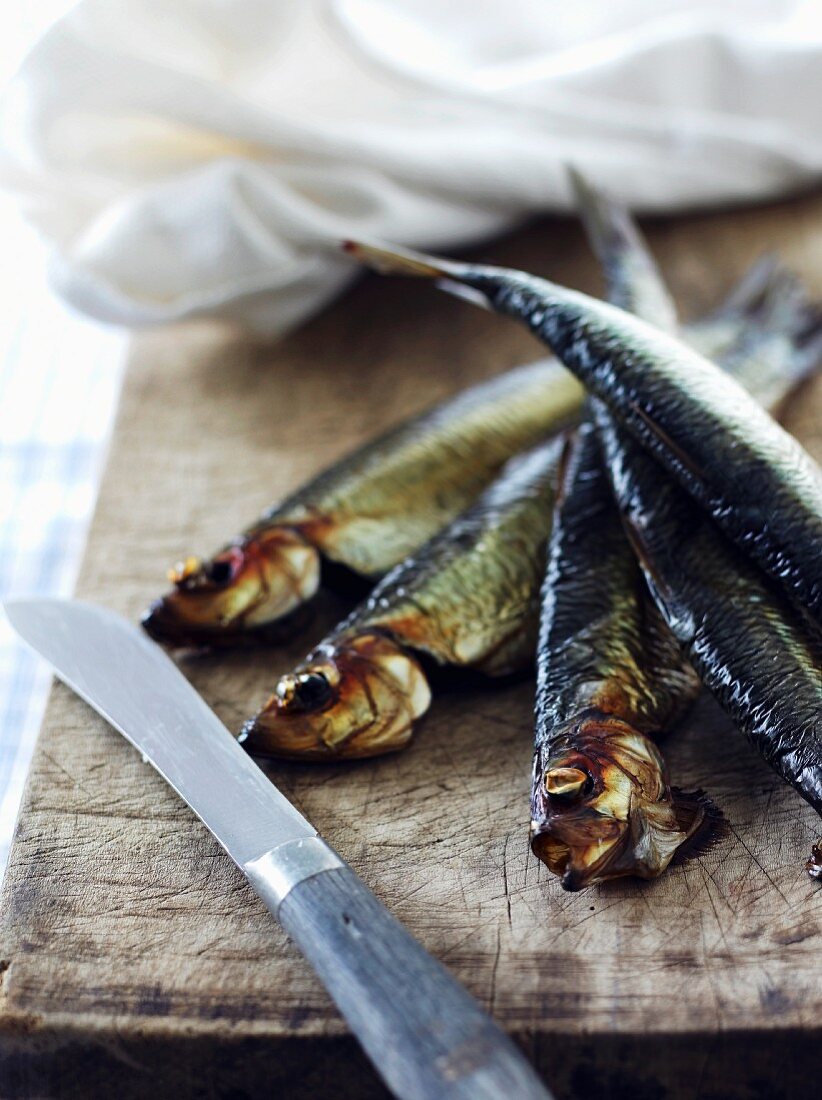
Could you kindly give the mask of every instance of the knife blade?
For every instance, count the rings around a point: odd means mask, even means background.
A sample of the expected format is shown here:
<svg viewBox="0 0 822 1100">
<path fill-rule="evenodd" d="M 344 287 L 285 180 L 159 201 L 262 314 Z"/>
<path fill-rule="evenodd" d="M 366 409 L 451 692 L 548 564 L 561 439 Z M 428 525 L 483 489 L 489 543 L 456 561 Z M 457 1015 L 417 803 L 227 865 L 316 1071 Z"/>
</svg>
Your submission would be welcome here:
<svg viewBox="0 0 822 1100">
<path fill-rule="evenodd" d="M 550 1095 L 522 1054 L 451 974 L 416 941 L 257 766 L 171 660 L 134 625 L 107 609 L 76 601 L 35 599 L 10 601 L 3 605 L 10 623 L 23 640 L 52 665 L 58 677 L 117 729 L 182 797 L 235 862 L 315 970 L 386 1085 L 401 1100 L 462 1100 L 514 1096 L 529 1100 L 550 1100 Z"/>
</svg>

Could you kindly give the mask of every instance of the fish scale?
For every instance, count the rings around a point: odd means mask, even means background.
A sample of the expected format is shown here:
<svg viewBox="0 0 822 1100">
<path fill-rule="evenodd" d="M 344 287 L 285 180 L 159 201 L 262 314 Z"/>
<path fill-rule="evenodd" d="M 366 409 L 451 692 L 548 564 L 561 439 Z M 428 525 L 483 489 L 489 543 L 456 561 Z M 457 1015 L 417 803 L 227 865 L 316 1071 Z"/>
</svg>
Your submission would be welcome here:
<svg viewBox="0 0 822 1100">
<path fill-rule="evenodd" d="M 668 479 L 661 467 L 612 421 L 603 419 L 599 426 L 616 495 L 661 611 L 706 685 L 771 766 L 822 814 L 822 639 L 816 627 L 799 613 L 780 589 L 747 560 L 704 516 L 688 496 Z"/>
<path fill-rule="evenodd" d="M 388 573 L 364 602 L 320 643 L 294 671 L 281 678 L 268 704 L 243 729 L 244 742 L 251 752 L 304 757 L 367 755 L 400 749 L 431 702 L 431 693 L 416 657 L 421 655 L 440 665 L 473 669 L 493 677 L 521 671 L 532 663 L 536 639 L 538 592 L 543 571 L 562 442 L 557 438 L 513 458 L 473 506 L 414 555 Z"/>
<path fill-rule="evenodd" d="M 504 675 L 520 669 L 531 660 L 535 638 L 533 629 L 521 629 L 534 623 L 535 595 L 544 567 L 544 546 L 548 535 L 561 444 L 555 439 L 511 460 L 499 477 L 472 508 L 428 544 L 422 552 L 409 558 L 387 576 L 335 634 L 380 628 L 441 664 L 472 667 L 491 675 Z M 512 630 L 508 647 L 499 648 L 507 623 Z"/>
<path fill-rule="evenodd" d="M 705 810 L 693 799 L 673 795 L 664 762 L 652 739 L 675 722 L 698 692 L 699 682 L 646 591 L 642 573 L 622 528 L 603 465 L 594 423 L 587 419 L 571 441 L 550 539 L 537 653 L 536 733 L 531 803 L 531 840 L 533 852 L 560 876 L 563 887 L 571 890 L 625 875 L 654 878 L 703 824 Z"/>
<path fill-rule="evenodd" d="M 342 459 L 298 489 L 210 559 L 187 558 L 173 573 L 175 588 L 153 604 L 142 621 L 154 638 L 172 645 L 218 646 L 282 640 L 303 625 L 306 609 L 321 583 L 333 585 L 343 578 L 321 564 L 321 560 L 373 581 L 419 548 L 470 504 L 514 453 L 533 445 L 578 418 L 584 392 L 578 381 L 553 359 L 505 371 L 396 426 Z M 761 358 L 760 375 L 783 385 L 787 363 L 794 374 L 803 364 L 791 342 L 799 320 L 790 313 L 792 299 L 769 264 L 758 264 L 717 311 L 688 328 L 688 337 L 716 355 L 734 347 L 748 369 L 753 351 Z M 740 346 L 744 328 L 754 311 L 758 315 L 752 338 L 754 348 Z M 761 301 L 781 315 L 766 324 Z"/>
<path fill-rule="evenodd" d="M 822 471 L 802 447 L 754 402 L 743 387 L 680 341 L 613 306 L 539 278 L 506 269 L 460 263 L 351 243 L 347 248 L 380 270 L 443 280 L 443 286 L 456 282 L 481 293 L 493 309 L 522 321 L 543 340 L 590 391 L 605 402 L 631 432 L 705 509 L 709 510 L 723 530 L 783 586 L 818 622 L 822 616 Z"/>
<path fill-rule="evenodd" d="M 511 456 L 576 420 L 583 392 L 577 381 L 555 362 L 544 361 L 509 370 L 385 434 L 296 492 L 264 516 L 264 524 L 272 522 L 307 527 L 319 516 L 332 520 L 311 538 L 325 556 L 369 577 L 379 577 L 414 552 L 468 506 Z"/>
<path fill-rule="evenodd" d="M 535 713 L 535 749 L 531 795 L 531 840 L 533 852 L 560 876 L 563 887 L 570 890 L 630 874 L 648 879 L 662 873 L 678 849 L 706 830 L 706 805 L 692 796 L 672 792 L 664 760 L 652 739 L 671 727 L 698 693 L 699 681 L 649 595 L 641 569 L 623 529 L 602 459 L 592 412 L 602 404 L 592 397 L 586 404 L 586 416 L 570 445 L 554 518 L 541 608 Z M 575 172 L 573 180 L 581 215 L 604 272 L 610 300 L 670 329 L 677 325 L 676 311 L 650 253 L 626 211 L 592 188 Z"/>
<path fill-rule="evenodd" d="M 437 664 L 474 669 L 491 676 L 526 670 L 533 662 L 545 545 L 551 525 L 555 470 L 560 456 L 558 445 L 550 442 L 508 462 L 501 474 L 465 513 L 381 581 L 370 596 L 293 670 L 281 678 L 267 704 L 243 729 L 245 744 L 253 752 L 307 758 L 367 756 L 402 749 L 431 702 L 431 689 L 417 658 L 421 656 Z M 788 358 L 761 357 L 772 385 L 777 377 L 787 387 L 804 355 L 794 326 L 788 326 L 790 350 Z M 756 348 L 771 343 L 772 331 L 763 319 L 758 295 L 747 297 L 735 330 L 740 338 L 742 316 L 747 317 Z M 748 359 L 737 357 L 737 368 L 744 373 Z"/>
</svg>

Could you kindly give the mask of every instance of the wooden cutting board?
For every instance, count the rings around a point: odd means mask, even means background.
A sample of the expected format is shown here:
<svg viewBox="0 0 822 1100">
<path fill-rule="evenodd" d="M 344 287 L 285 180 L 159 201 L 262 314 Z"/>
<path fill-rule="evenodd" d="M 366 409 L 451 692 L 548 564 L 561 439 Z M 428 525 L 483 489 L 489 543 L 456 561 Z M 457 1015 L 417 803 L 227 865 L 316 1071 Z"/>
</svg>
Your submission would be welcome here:
<svg viewBox="0 0 822 1100">
<path fill-rule="evenodd" d="M 770 1100 L 801 1094 L 817 1076 L 822 1022 L 822 892 L 807 879 L 802 866 L 820 826 L 817 816 L 773 775 L 707 699 L 663 746 L 676 784 L 706 788 L 726 812 L 731 834 L 719 848 L 652 883 L 621 882 L 569 896 L 529 853 L 527 840 L 532 684 L 442 693 L 412 746 L 400 756 L 342 766 L 274 765 L 271 775 L 389 906 L 521 1043 L 561 1098 L 656 1100 L 731 1097 Z M 52 694 L 29 780 L 4 889 L 0 957 L 0 1095 L 11 1098 L 312 1097 L 372 1098 L 386 1095 L 317 981 L 211 837 L 140 757 L 69 692 L 58 686 Z M 319 319 L 278 345 L 257 348 L 206 325 L 166 331 L 137 339 L 77 594 L 134 617 L 163 586 L 165 569 L 187 551 L 208 551 L 305 478 L 399 418 L 492 373 L 539 356 L 537 344 L 516 325 L 440 295 L 428 285 L 368 277 Z M 822 294 L 822 199 L 811 197 L 756 211 L 707 215 L 650 224 L 650 238 L 686 315 L 706 310 L 762 251 L 775 249 Z M 275 679 L 344 608 L 328 598 L 306 634 L 287 648 L 184 660 L 184 671 L 233 730 L 264 699 Z M 575 222 L 550 220 L 529 226 L 482 254 L 599 293 L 600 280 Z M 791 426 L 822 457 L 822 386 L 793 403 Z"/>
</svg>

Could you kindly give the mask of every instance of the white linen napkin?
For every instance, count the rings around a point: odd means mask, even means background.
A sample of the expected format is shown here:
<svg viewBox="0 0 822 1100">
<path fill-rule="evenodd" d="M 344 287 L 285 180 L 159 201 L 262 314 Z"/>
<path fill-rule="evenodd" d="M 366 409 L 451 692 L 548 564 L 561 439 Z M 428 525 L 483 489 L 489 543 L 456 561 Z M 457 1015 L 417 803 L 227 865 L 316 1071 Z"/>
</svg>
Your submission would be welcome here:
<svg viewBox="0 0 822 1100">
<path fill-rule="evenodd" d="M 53 245 L 52 284 L 71 304 L 105 321 L 135 326 L 207 314 L 233 319 L 261 334 L 280 333 L 326 303 L 356 272 L 328 243 L 354 235 L 445 249 L 476 241 L 535 211 L 564 209 L 570 204 L 564 165 L 570 162 L 641 212 L 761 199 L 806 184 L 822 175 L 822 11 L 818 0 L 622 0 L 617 5 L 591 0 L 220 0 L 84 0 L 35 47 L 0 103 L 0 181 L 19 190 L 31 218 Z"/>
</svg>

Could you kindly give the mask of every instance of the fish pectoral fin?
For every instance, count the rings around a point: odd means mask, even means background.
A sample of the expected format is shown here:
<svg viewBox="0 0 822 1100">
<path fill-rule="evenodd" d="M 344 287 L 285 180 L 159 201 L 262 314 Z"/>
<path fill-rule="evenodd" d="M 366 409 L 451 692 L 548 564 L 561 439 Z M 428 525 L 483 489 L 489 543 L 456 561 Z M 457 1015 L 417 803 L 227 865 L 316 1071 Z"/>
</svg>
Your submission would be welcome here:
<svg viewBox="0 0 822 1100">
<path fill-rule="evenodd" d="M 648 552 L 640 530 L 628 518 L 624 518 L 623 527 L 644 575 L 650 595 L 646 594 L 646 598 L 652 599 L 668 626 L 674 633 L 681 643 L 685 640 L 682 635 L 685 628 L 690 632 L 693 626 L 691 617 L 686 606 L 679 599 L 658 568 L 653 558 Z"/>
<path fill-rule="evenodd" d="M 729 833 L 729 826 L 722 811 L 706 794 L 703 790 L 688 792 L 676 787 L 671 787 L 672 805 L 680 827 L 687 837 L 677 850 L 672 862 L 673 866 L 704 855 L 723 841 Z"/>
</svg>

